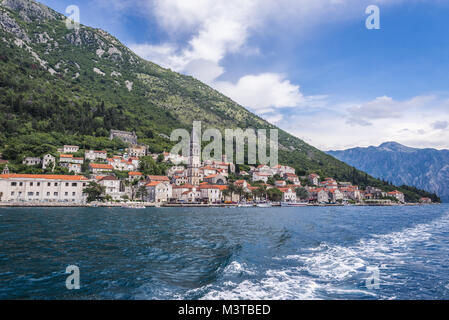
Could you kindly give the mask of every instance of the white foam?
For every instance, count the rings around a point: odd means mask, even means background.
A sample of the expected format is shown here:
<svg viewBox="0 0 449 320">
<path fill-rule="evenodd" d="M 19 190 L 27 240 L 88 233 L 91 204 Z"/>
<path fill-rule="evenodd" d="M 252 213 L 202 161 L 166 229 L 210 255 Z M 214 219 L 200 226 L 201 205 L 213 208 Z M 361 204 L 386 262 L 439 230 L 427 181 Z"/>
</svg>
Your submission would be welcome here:
<svg viewBox="0 0 449 320">
<path fill-rule="evenodd" d="M 407 264 L 407 258 L 411 258 L 410 247 L 417 244 L 424 245 L 432 236 L 432 231 L 437 229 L 447 230 L 449 223 L 449 214 L 428 223 L 420 224 L 400 231 L 382 235 L 371 235 L 352 246 L 347 247 L 323 243 L 319 246 L 311 249 L 305 254 L 273 258 L 276 260 L 290 260 L 297 261 L 299 265 L 279 270 L 267 270 L 261 279 L 246 279 L 237 284 L 231 281 L 225 282 L 223 287 L 218 289 L 213 284 L 201 289 L 207 292 L 202 298 L 207 299 L 317 299 L 325 297 L 326 293 L 342 295 L 363 295 L 371 297 L 378 297 L 379 291 L 370 290 L 357 287 L 357 283 L 369 276 L 368 269 L 374 265 L 379 268 L 381 274 L 380 279 L 380 286 L 397 285 L 404 285 L 403 280 L 399 280 L 401 275 L 395 268 Z M 246 266 L 234 261 L 224 270 L 225 276 L 234 273 L 250 271 L 253 276 L 255 271 Z M 347 283 L 352 281 L 354 276 L 354 285 L 348 288 Z M 395 299 L 396 296 L 381 297 L 385 299 Z M 346 280 L 346 286 L 342 283 Z"/>
</svg>

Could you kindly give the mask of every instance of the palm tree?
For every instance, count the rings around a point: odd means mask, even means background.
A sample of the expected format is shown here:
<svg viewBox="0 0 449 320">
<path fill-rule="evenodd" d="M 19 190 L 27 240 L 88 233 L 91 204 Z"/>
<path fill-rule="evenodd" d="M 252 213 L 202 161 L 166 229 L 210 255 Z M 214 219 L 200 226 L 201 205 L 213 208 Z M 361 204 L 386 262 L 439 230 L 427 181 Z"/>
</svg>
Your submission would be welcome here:
<svg viewBox="0 0 449 320">
<path fill-rule="evenodd" d="M 102 200 L 103 197 L 105 193 L 106 187 L 92 181 L 87 187 L 83 189 L 83 193 L 88 195 L 87 196 L 87 201 L 90 202 L 98 200 Z"/>
</svg>

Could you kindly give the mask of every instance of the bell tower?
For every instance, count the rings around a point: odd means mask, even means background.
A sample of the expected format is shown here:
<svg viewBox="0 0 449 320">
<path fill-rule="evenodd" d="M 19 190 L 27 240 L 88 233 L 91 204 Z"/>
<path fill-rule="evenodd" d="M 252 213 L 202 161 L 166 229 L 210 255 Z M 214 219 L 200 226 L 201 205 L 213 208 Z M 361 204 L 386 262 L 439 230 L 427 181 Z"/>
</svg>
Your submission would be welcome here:
<svg viewBox="0 0 449 320">
<path fill-rule="evenodd" d="M 200 186 L 200 178 L 199 169 L 201 165 L 200 146 L 199 135 L 195 127 L 194 128 L 191 136 L 190 143 L 190 149 L 187 174 L 188 179 L 188 183 L 194 186 Z"/>
</svg>

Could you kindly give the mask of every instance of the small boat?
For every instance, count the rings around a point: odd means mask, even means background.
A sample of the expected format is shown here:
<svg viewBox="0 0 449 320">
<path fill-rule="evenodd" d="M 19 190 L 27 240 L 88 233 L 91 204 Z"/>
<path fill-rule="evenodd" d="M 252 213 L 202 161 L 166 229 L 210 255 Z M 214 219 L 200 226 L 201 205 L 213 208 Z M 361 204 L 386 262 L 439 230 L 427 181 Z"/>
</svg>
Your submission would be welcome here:
<svg viewBox="0 0 449 320">
<path fill-rule="evenodd" d="M 237 205 L 239 206 L 237 207 L 254 207 L 254 204 L 250 203 L 241 203 Z"/>
<path fill-rule="evenodd" d="M 308 203 L 306 202 L 281 202 L 281 206 L 284 207 L 301 207 L 308 206 Z"/>
<path fill-rule="evenodd" d="M 272 206 L 272 204 L 268 202 L 266 203 L 257 203 L 256 206 L 260 208 L 271 208 Z"/>
<path fill-rule="evenodd" d="M 124 205 L 120 208 L 133 209 L 145 209 L 147 208 L 143 205 L 135 204 L 128 204 Z"/>
</svg>

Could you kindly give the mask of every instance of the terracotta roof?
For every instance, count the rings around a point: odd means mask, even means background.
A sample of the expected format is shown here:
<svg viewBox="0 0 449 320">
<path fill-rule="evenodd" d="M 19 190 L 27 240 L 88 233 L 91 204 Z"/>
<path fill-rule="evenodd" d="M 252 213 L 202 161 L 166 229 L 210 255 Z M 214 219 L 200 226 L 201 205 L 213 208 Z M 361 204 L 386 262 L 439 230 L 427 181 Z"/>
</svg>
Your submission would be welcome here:
<svg viewBox="0 0 449 320">
<path fill-rule="evenodd" d="M 213 178 L 219 175 L 215 174 L 211 174 L 213 175 L 210 175 L 204 178 L 206 179 Z"/>
<path fill-rule="evenodd" d="M 129 172 L 128 175 L 131 176 L 142 176 L 142 173 L 140 172 Z"/>
<path fill-rule="evenodd" d="M 187 183 L 179 186 L 173 186 L 174 189 L 183 189 L 183 188 L 187 189 L 191 189 L 195 187 L 196 186 L 194 186 L 190 184 Z"/>
<path fill-rule="evenodd" d="M 113 166 L 108 164 L 104 164 L 90 163 L 89 166 L 94 169 L 105 169 L 112 170 L 113 168 Z"/>
<path fill-rule="evenodd" d="M 102 180 L 107 181 L 115 181 L 120 180 L 113 176 L 105 176 L 100 179 L 98 180 L 104 181 Z"/>
<path fill-rule="evenodd" d="M 57 180 L 78 181 L 83 181 L 88 180 L 87 178 L 83 176 L 69 175 L 49 175 L 29 174 L 0 174 L 0 179 L 14 179 L 18 178 L 29 179 L 42 179 Z"/>
<path fill-rule="evenodd" d="M 60 158 L 73 158 L 73 155 L 71 154 L 62 154 L 61 153 Z"/>
<path fill-rule="evenodd" d="M 200 185 L 200 189 L 217 189 L 221 190 L 219 185 L 212 185 L 205 183 L 207 184 L 204 184 Z"/>
<path fill-rule="evenodd" d="M 150 187 L 153 186 L 157 186 L 159 184 L 163 182 L 161 181 L 152 181 L 148 183 L 144 186 Z"/>
<path fill-rule="evenodd" d="M 169 181 L 169 178 L 166 176 L 151 175 L 147 177 L 151 180 L 160 181 Z"/>
</svg>

